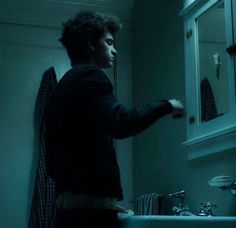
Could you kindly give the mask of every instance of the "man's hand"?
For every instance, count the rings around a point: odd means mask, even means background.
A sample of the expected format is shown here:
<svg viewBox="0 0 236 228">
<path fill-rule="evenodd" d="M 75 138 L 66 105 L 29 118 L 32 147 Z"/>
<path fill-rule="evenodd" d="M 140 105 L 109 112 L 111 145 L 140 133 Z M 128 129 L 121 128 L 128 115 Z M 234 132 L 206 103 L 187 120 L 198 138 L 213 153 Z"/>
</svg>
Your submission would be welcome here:
<svg viewBox="0 0 236 228">
<path fill-rule="evenodd" d="M 171 104 L 173 108 L 173 112 L 172 117 L 175 118 L 180 118 L 184 116 L 184 108 L 182 103 L 178 100 L 174 99 L 169 99 L 171 100 L 168 100 Z"/>
</svg>

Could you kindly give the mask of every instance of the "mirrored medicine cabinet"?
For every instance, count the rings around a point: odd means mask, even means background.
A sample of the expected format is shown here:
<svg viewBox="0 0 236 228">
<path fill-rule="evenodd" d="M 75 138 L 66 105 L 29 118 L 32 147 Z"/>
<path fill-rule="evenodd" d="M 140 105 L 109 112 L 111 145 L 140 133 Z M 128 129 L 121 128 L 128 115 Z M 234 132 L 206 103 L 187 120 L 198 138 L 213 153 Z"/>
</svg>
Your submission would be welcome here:
<svg viewBox="0 0 236 228">
<path fill-rule="evenodd" d="M 194 0 L 179 13 L 184 19 L 185 61 L 186 103 L 186 114 L 187 136 L 186 140 L 183 144 L 185 149 L 188 153 L 188 159 L 192 159 L 236 148 L 236 15 L 236 0 Z"/>
</svg>

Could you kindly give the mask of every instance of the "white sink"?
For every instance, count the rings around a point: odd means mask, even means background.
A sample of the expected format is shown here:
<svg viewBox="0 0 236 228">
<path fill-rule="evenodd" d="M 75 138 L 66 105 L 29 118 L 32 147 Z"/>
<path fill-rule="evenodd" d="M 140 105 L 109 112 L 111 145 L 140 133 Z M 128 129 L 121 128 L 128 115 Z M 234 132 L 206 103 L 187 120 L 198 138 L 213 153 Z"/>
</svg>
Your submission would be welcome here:
<svg viewBox="0 0 236 228">
<path fill-rule="evenodd" d="M 132 216 L 125 218 L 120 218 L 121 228 L 236 228 L 236 217 L 224 216 L 200 217 L 202 216 L 174 216 L 156 215 L 153 215 L 149 216 Z"/>
</svg>

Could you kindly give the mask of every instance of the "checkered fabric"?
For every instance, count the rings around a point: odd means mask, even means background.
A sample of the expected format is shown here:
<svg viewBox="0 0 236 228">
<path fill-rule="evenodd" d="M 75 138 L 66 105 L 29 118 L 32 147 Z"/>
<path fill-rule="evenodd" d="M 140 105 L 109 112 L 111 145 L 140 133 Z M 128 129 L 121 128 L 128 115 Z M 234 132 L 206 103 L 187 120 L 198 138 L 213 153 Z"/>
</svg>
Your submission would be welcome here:
<svg viewBox="0 0 236 228">
<path fill-rule="evenodd" d="M 201 99 L 201 120 L 204 121 L 208 121 L 217 117 L 217 115 L 218 117 L 216 104 L 212 88 L 208 79 L 206 78 L 205 78 L 201 81 L 200 85 Z"/>
<path fill-rule="evenodd" d="M 39 93 L 40 109 L 40 127 L 39 131 L 40 136 L 39 147 L 39 161 L 37 169 L 32 202 L 30 215 L 29 220 L 29 228 L 53 228 L 55 219 L 56 211 L 56 196 L 55 185 L 54 180 L 47 175 L 46 168 L 46 159 L 45 128 L 45 124 L 43 116 L 47 101 L 57 83 L 56 73 L 55 72 L 54 67 L 50 67 L 49 69 L 45 71 L 42 77 Z"/>
</svg>

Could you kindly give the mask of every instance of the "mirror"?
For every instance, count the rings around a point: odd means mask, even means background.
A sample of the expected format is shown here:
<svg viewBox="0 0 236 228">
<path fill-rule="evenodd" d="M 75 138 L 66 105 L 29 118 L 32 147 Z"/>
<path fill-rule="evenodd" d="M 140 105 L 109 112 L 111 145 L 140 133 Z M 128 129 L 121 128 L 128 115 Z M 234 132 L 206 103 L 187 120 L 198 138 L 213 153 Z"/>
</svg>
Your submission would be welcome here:
<svg viewBox="0 0 236 228">
<path fill-rule="evenodd" d="M 226 58 L 227 52 L 225 51 L 227 47 L 226 43 L 225 20 L 225 11 L 224 2 L 222 1 L 213 7 L 197 18 L 196 22 L 198 30 L 198 67 L 199 89 L 199 96 L 200 112 L 199 114 L 201 122 L 206 122 L 219 117 L 229 112 L 229 95 L 228 75 L 226 62 Z"/>
</svg>

